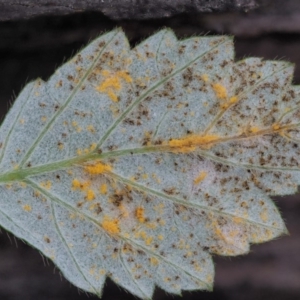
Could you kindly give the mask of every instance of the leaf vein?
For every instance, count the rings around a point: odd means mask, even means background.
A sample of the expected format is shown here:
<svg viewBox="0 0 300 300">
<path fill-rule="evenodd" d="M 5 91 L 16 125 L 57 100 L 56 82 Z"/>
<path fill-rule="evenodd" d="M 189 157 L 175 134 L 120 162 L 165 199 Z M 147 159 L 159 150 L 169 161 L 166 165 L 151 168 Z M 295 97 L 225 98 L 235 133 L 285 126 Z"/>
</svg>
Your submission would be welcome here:
<svg viewBox="0 0 300 300">
<path fill-rule="evenodd" d="M 239 94 L 237 96 L 239 100 L 244 94 L 247 94 L 254 90 L 262 83 L 267 79 L 284 70 L 290 67 L 288 66 L 286 66 L 272 73 L 258 81 L 255 85 L 251 86 L 251 88 L 245 90 Z M 220 111 L 213 120 L 204 131 L 203 134 L 203 135 L 207 134 L 222 117 L 225 113 L 233 107 L 236 103 L 234 103 L 227 108 Z"/>
<path fill-rule="evenodd" d="M 119 181 L 139 190 L 161 197 L 165 199 L 170 200 L 175 203 L 193 208 L 198 208 L 204 210 L 210 211 L 220 215 L 223 215 L 231 218 L 238 217 L 242 219 L 246 222 L 254 225 L 263 227 L 264 228 L 276 230 L 280 230 L 280 228 L 278 228 L 266 225 L 262 223 L 252 221 L 252 220 L 248 219 L 226 212 L 221 212 L 215 209 L 194 203 L 189 203 L 181 199 L 177 198 L 173 196 L 167 195 L 161 192 L 152 189 L 145 186 L 132 181 L 123 177 L 112 172 L 109 172 L 108 175 Z"/>
<path fill-rule="evenodd" d="M 6 148 L 10 138 L 10 136 L 16 125 L 18 120 L 26 105 L 26 104 L 28 101 L 29 100 L 34 88 L 34 85 L 32 81 L 32 88 L 25 102 L 19 112 L 17 116 L 8 133 L 5 139 L 2 149 L 0 157 L 0 165 L 1 165 L 4 155 L 5 151 L 6 153 Z"/>
<path fill-rule="evenodd" d="M 140 96 L 130 105 L 124 111 L 115 122 L 111 125 L 103 136 L 98 143 L 97 148 L 100 148 L 101 146 L 118 125 L 132 110 L 132 109 L 145 99 L 145 98 L 159 87 L 170 79 L 186 69 L 187 68 L 205 55 L 209 52 L 218 47 L 228 41 L 226 39 L 213 47 L 208 51 L 205 52 L 193 59 L 188 63 L 176 70 L 169 75 L 167 76 L 163 79 L 155 83 L 146 91 Z"/>
<path fill-rule="evenodd" d="M 49 129 L 53 124 L 58 116 L 66 109 L 78 90 L 79 90 L 82 85 L 88 77 L 91 72 L 92 72 L 95 65 L 101 56 L 103 52 L 110 43 L 115 37 L 118 33 L 117 31 L 114 36 L 111 39 L 103 48 L 96 57 L 91 65 L 88 69 L 86 73 L 79 82 L 65 102 L 57 111 L 51 118 L 32 145 L 27 152 L 21 161 L 19 165 L 22 167 L 33 152 L 38 144 L 42 139 L 48 131 Z"/>
<path fill-rule="evenodd" d="M 129 275 L 132 279 L 132 280 L 137 287 L 140 291 L 146 298 L 144 299 L 149 299 L 142 289 L 140 287 L 136 280 L 134 278 L 133 274 L 129 271 L 127 266 L 126 263 L 125 264 L 121 251 L 119 254 L 120 261 L 123 266 L 125 270 Z M 122 241 L 121 246 L 122 248 L 123 243 Z"/>
<path fill-rule="evenodd" d="M 52 212 L 54 225 L 62 241 L 62 242 L 65 246 L 72 260 L 78 271 L 87 284 L 92 288 L 94 293 L 96 294 L 100 294 L 99 293 L 95 287 L 89 282 L 81 268 L 72 252 L 61 231 L 57 222 L 57 219 L 55 214 L 55 210 L 53 206 L 53 204 L 51 201 L 51 210 Z"/>
</svg>

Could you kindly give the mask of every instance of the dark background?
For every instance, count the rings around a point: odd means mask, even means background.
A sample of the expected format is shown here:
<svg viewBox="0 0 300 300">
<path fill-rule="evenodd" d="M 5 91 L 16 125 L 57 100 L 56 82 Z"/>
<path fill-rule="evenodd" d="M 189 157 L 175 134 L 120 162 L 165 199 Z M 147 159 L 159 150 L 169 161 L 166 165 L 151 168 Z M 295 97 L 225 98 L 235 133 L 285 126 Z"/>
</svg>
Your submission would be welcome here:
<svg viewBox="0 0 300 300">
<path fill-rule="evenodd" d="M 222 7 L 218 12 L 196 13 L 172 13 L 170 17 L 158 18 L 151 15 L 127 18 L 108 16 L 100 12 L 86 12 L 64 15 L 44 15 L 22 20 L 18 17 L 11 21 L 0 22 L 0 106 L 1 120 L 20 91 L 26 83 L 38 77 L 47 80 L 54 70 L 90 41 L 103 32 L 117 27 L 122 27 L 133 46 L 162 27 L 171 27 L 179 38 L 195 35 L 218 34 L 230 34 L 235 36 L 236 60 L 250 56 L 258 56 L 267 59 L 281 59 L 290 61 L 296 64 L 294 80 L 294 84 L 300 84 L 300 0 L 276 0 L 268 1 L 260 0 L 255 10 L 243 9 L 239 11 L 227 7 L 226 12 Z M 156 290 L 154 300 L 184 299 L 219 300 L 300 300 L 300 199 L 299 195 L 274 198 L 287 225 L 290 235 L 261 245 L 252 245 L 249 255 L 236 257 L 215 257 L 216 268 L 215 287 L 214 292 L 184 292 L 182 298 L 167 294 L 160 290 Z M 39 252 L 2 230 L 0 237 L 0 300 L 30 300 L 99 299 L 79 291 L 62 277 L 52 263 L 41 256 Z M 108 280 L 103 295 L 103 300 L 136 299 Z"/>
</svg>

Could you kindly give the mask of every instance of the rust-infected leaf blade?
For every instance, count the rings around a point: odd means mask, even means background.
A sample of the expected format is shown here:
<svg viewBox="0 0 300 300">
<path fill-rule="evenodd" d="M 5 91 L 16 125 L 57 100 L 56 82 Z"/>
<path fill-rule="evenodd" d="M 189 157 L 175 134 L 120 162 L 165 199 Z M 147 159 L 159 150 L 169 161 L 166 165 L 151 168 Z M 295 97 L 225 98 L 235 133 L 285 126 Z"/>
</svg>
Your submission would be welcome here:
<svg viewBox="0 0 300 300">
<path fill-rule="evenodd" d="M 299 88 L 291 85 L 293 68 L 289 63 L 250 58 L 235 63 L 232 38 L 224 36 L 210 37 L 195 37 L 179 41 L 171 30 L 166 29 L 156 33 L 131 50 L 123 31 L 117 30 L 102 35 L 56 71 L 47 83 L 38 79 L 29 84 L 20 95 L 0 128 L 0 225 L 33 245 L 56 264 L 68 280 L 82 289 L 101 296 L 106 276 L 141 299 L 151 299 L 156 286 L 170 293 L 179 294 L 184 290 L 212 290 L 214 274 L 212 254 L 232 256 L 247 253 L 251 244 L 270 240 L 288 231 L 270 195 L 295 193 L 299 184 Z"/>
</svg>

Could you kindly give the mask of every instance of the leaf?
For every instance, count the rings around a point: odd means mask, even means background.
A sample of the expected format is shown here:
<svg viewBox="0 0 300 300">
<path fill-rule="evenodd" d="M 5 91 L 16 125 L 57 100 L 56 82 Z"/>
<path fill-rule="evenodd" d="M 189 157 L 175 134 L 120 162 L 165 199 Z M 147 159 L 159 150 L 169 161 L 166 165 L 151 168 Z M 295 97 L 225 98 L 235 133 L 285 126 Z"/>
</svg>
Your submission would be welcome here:
<svg viewBox="0 0 300 300">
<path fill-rule="evenodd" d="M 250 58 L 234 63 L 233 43 L 230 37 L 195 37 L 178 42 L 171 30 L 162 30 L 131 50 L 123 31 L 115 30 L 100 37 L 55 72 L 47 83 L 39 79 L 27 85 L 8 114 L 0 130 L 1 151 L 0 156 L 0 216 L 1 226 L 32 245 L 54 261 L 66 278 L 81 289 L 101 296 L 105 278 L 109 277 L 121 286 L 140 298 L 151 299 L 155 285 L 173 294 L 180 294 L 182 290 L 212 289 L 214 269 L 211 254 L 237 255 L 249 252 L 249 244 L 267 241 L 287 232 L 279 213 L 269 196 L 296 193 L 299 182 L 299 118 L 300 114 L 299 87 L 291 85 L 293 65 L 282 61 L 264 61 L 258 58 Z"/>
</svg>

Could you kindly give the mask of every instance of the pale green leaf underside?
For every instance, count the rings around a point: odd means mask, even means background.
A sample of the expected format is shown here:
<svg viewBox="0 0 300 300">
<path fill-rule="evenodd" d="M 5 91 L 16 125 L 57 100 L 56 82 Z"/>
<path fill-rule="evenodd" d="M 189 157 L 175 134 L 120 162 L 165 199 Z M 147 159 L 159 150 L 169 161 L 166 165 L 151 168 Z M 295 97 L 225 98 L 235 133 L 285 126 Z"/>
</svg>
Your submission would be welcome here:
<svg viewBox="0 0 300 300">
<path fill-rule="evenodd" d="M 170 30 L 162 30 L 131 50 L 123 31 L 115 30 L 100 37 L 55 72 L 47 83 L 37 80 L 27 85 L 8 114 L 0 129 L 0 193 L 0 225 L 31 244 L 53 260 L 69 281 L 84 290 L 101 295 L 106 275 L 140 298 L 150 299 L 156 285 L 171 293 L 180 294 L 182 290 L 211 289 L 214 275 L 211 253 L 234 256 L 249 251 L 249 243 L 258 243 L 269 240 L 286 232 L 285 226 L 269 195 L 294 193 L 299 183 L 299 87 L 291 85 L 293 68 L 289 63 L 251 58 L 235 63 L 232 39 L 227 37 L 199 37 L 178 41 Z"/>
</svg>

